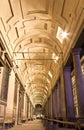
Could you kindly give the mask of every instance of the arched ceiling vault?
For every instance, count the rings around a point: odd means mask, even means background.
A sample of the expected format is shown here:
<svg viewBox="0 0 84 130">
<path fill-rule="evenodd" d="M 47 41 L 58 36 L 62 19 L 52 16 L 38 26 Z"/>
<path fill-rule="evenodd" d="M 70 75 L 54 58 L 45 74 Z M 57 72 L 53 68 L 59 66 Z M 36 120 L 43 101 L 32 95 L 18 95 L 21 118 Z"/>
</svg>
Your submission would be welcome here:
<svg viewBox="0 0 84 130">
<path fill-rule="evenodd" d="M 8 26 L 6 34 L 10 41 L 9 42 L 13 63 L 14 61 L 14 65 L 18 70 L 20 75 L 24 82 L 23 81 L 24 84 L 27 88 L 27 92 L 30 98 L 30 99 L 34 106 L 39 103 L 43 106 L 48 97 L 55 82 L 56 73 L 57 71 L 58 63 L 61 51 L 61 46 L 60 41 L 56 39 L 55 35 L 56 34 L 52 35 L 53 26 L 52 13 L 53 8 L 54 0 L 47 0 L 40 0 L 40 4 L 38 0 L 13 0 L 15 1 L 10 0 L 3 0 L 3 5 L 5 4 L 4 2 L 6 1 L 7 6 L 5 11 L 3 19 L 5 20 L 7 17 L 11 18 L 6 20 Z M 7 9 L 10 5 L 10 10 Z M 10 16 L 12 12 L 12 16 L 10 17 Z M 10 12 L 8 15 L 8 11 Z M 6 12 L 7 16 L 5 14 Z"/>
<path fill-rule="evenodd" d="M 14 67 L 16 71 L 23 81 L 23 85 L 26 86 L 27 93 L 29 94 L 30 99 L 34 106 L 39 103 L 43 106 L 56 82 L 57 74 L 59 73 L 61 64 L 64 60 L 63 57 L 65 54 L 68 47 L 67 41 L 68 42 L 69 42 L 69 38 L 68 41 L 63 39 L 61 35 L 62 31 L 69 30 L 73 29 L 73 26 L 72 26 L 77 9 L 78 4 L 78 0 L 74 0 L 75 2 L 72 0 L 64 1 L 66 0 L 12 0 L 2 0 L 2 5 L 0 9 L 0 29 L 2 30 L 1 35 L 6 43 L 8 48 L 7 49 L 8 53 L 11 54 L 10 56 L 13 62 Z M 69 5 L 68 9 L 67 5 Z M 3 8 L 4 6 L 4 10 L 3 12 Z M 66 42 L 66 46 L 64 45 Z"/>
</svg>

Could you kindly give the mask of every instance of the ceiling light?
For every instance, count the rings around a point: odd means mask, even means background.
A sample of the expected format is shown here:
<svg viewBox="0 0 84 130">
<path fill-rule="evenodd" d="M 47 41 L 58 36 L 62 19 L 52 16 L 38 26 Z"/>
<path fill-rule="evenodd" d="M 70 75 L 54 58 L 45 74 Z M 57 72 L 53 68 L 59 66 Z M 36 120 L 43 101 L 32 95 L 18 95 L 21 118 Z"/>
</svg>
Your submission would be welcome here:
<svg viewBox="0 0 84 130">
<path fill-rule="evenodd" d="M 65 38 L 67 38 L 68 33 L 65 31 L 59 26 L 58 27 L 56 35 L 56 38 L 62 43 Z"/>
<path fill-rule="evenodd" d="M 61 34 L 63 39 L 65 39 L 67 36 L 67 32 L 65 31 L 66 32 L 62 32 L 62 34 Z"/>
</svg>

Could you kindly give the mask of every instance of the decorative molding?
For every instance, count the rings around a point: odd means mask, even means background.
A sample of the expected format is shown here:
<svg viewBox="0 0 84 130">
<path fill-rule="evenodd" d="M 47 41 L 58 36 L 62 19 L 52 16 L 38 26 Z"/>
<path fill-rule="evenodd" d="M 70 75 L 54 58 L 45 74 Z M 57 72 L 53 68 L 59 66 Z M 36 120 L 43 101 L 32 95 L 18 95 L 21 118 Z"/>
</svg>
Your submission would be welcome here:
<svg viewBox="0 0 84 130">
<path fill-rule="evenodd" d="M 77 16 L 77 12 L 79 4 L 80 4 L 80 0 L 79 0 L 75 8 L 75 12 L 74 10 L 75 16 Z"/>
<path fill-rule="evenodd" d="M 9 30 L 7 32 L 7 36 L 10 30 L 11 30 L 11 26 L 9 24 Z"/>
<path fill-rule="evenodd" d="M 28 21 L 28 19 L 22 22 L 23 23 L 25 23 L 31 21 L 36 20 L 36 17 L 32 17 L 34 18 L 30 18 Z"/>
<path fill-rule="evenodd" d="M 46 22 L 44 25 L 44 29 L 47 30 L 47 26 L 48 27 Z"/>
<path fill-rule="evenodd" d="M 13 44 L 17 41 L 18 37 L 13 41 Z"/>
<path fill-rule="evenodd" d="M 54 6 L 56 1 L 54 0 L 53 0 L 52 11 L 52 17 L 54 13 Z"/>
<path fill-rule="evenodd" d="M 16 34 L 19 39 L 19 35 L 17 27 L 15 27 Z"/>
<path fill-rule="evenodd" d="M 13 64 L 8 54 L 9 53 L 5 53 L 6 61 L 11 69 L 12 66 L 13 68 Z"/>
<path fill-rule="evenodd" d="M 11 54 L 8 46 L 3 35 L 1 31 L 0 32 L 0 38 L 2 39 L 5 49 L 7 49 L 7 52 L 8 50 L 10 57 L 11 55 Z"/>
<path fill-rule="evenodd" d="M 36 13 L 48 14 L 49 4 L 49 0 L 46 0 L 46 7 L 45 11 L 41 10 L 38 10 L 28 11 L 26 15 L 28 15 Z M 21 0 L 19 0 L 20 4 L 21 11 L 22 15 L 23 20 L 24 18 L 24 12 L 22 6 Z"/>
<path fill-rule="evenodd" d="M 30 39 L 29 40 L 24 46 L 26 46 L 32 43 L 32 38 Z"/>
<path fill-rule="evenodd" d="M 12 18 L 13 16 L 14 18 L 14 15 L 12 7 L 10 0 L 8 0 L 9 5 L 10 7 L 11 14 L 10 18 L 5 22 L 8 23 Z"/>
<path fill-rule="evenodd" d="M 38 10 L 32 11 L 28 11 L 27 15 L 37 13 L 48 14 L 48 10 L 47 9 L 44 11 Z"/>
<path fill-rule="evenodd" d="M 14 24 L 14 26 L 21 21 L 17 20 Z"/>
<path fill-rule="evenodd" d="M 0 45 L 3 51 L 4 49 L 5 51 L 5 47 L 1 39 L 1 36 L 0 38 Z"/>
<path fill-rule="evenodd" d="M 6 32 L 6 28 L 2 18 L 0 16 L 0 20 L 3 26 L 5 32 Z"/>
<path fill-rule="evenodd" d="M 6 43 L 3 35 L 1 31 L 0 32 L 0 39 L 3 39 L 3 41 L 1 42 L 5 43 L 6 46 Z"/>
<path fill-rule="evenodd" d="M 23 11 L 22 6 L 21 0 L 19 0 L 20 6 L 22 17 L 24 19 Z"/>
</svg>

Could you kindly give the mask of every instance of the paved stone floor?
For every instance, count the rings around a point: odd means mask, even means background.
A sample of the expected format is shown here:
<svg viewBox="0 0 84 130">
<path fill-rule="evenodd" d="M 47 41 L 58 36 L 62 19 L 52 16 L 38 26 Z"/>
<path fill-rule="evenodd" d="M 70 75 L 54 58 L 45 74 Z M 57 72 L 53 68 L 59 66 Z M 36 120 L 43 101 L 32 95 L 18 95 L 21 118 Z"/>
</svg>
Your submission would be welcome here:
<svg viewBox="0 0 84 130">
<path fill-rule="evenodd" d="M 29 121 L 23 124 L 18 125 L 13 127 L 14 128 L 7 129 L 10 130 L 46 130 L 44 126 L 43 125 L 42 121 L 40 120 L 35 120 L 33 121 Z M 60 130 L 75 130 L 75 129 L 61 128 L 57 129 Z"/>
<path fill-rule="evenodd" d="M 43 124 L 41 120 L 35 120 L 33 121 L 29 121 L 23 124 L 18 125 L 13 127 L 13 128 L 7 130 L 45 130 L 45 126 L 44 128 Z"/>
</svg>

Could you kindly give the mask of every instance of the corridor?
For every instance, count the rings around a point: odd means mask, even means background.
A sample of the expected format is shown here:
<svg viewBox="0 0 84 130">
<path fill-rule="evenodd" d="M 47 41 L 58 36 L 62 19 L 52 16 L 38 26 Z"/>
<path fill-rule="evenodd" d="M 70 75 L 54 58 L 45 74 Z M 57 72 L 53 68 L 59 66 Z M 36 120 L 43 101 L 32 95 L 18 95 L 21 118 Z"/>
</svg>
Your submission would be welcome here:
<svg viewBox="0 0 84 130">
<path fill-rule="evenodd" d="M 68 130 L 67 126 L 72 125 L 69 127 L 77 127 L 84 128 L 84 0 L 4 0 L 0 1 L 0 130 L 4 128 L 8 130 Z M 44 127 L 44 123 L 38 119 L 43 119 L 46 121 Z M 61 128 L 59 127 L 66 127 L 67 128 Z"/>
</svg>

